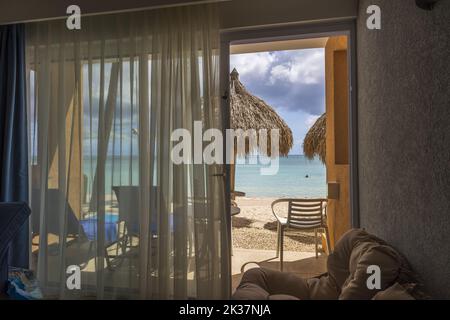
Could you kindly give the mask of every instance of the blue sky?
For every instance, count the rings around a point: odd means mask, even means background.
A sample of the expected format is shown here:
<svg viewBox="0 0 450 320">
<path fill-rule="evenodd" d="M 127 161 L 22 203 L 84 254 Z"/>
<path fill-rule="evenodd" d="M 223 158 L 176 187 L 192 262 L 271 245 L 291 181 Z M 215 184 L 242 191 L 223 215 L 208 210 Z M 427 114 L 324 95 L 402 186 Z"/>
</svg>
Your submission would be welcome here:
<svg viewBox="0 0 450 320">
<path fill-rule="evenodd" d="M 241 81 L 251 93 L 257 96 L 273 107 L 289 126 L 294 134 L 294 146 L 289 154 L 303 154 L 302 147 L 303 140 L 308 130 L 325 110 L 324 49 L 308 49 L 231 55 L 230 60 L 231 71 L 234 67 L 239 71 Z"/>
</svg>

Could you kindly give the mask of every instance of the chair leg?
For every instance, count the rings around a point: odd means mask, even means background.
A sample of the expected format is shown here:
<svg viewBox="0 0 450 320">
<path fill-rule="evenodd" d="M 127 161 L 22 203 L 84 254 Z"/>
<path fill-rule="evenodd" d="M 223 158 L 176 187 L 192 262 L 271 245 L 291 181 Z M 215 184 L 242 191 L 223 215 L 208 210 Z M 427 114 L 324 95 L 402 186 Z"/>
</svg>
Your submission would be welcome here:
<svg viewBox="0 0 450 320">
<path fill-rule="evenodd" d="M 326 238 L 327 242 L 328 255 L 330 255 L 332 252 L 331 244 L 330 243 L 330 239 L 329 232 L 327 227 L 323 228 L 325 229 Z"/>
<path fill-rule="evenodd" d="M 280 253 L 280 240 L 281 224 L 279 223 L 277 223 L 277 236 L 276 253 L 276 257 L 274 258 L 278 258 Z"/>
<path fill-rule="evenodd" d="M 230 253 L 232 257 L 234 255 L 233 248 L 233 237 L 232 233 L 233 229 L 232 220 L 232 216 L 230 220 L 231 227 L 231 231 L 230 236 L 231 234 L 230 243 Z"/>
<path fill-rule="evenodd" d="M 284 229 L 281 225 L 280 227 L 280 248 L 279 246 L 280 252 L 280 271 L 283 271 L 283 247 L 284 233 Z"/>
<path fill-rule="evenodd" d="M 317 259 L 318 257 L 318 236 L 317 229 L 318 228 L 314 229 L 315 237 L 315 255 Z"/>
</svg>

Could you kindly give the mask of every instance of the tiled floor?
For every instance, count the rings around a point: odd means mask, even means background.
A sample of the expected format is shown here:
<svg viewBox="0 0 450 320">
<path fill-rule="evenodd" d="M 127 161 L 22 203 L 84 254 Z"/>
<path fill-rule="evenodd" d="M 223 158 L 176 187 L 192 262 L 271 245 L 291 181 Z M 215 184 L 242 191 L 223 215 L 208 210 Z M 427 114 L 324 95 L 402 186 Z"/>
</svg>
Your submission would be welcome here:
<svg viewBox="0 0 450 320">
<path fill-rule="evenodd" d="M 279 270 L 279 259 L 275 259 L 275 251 L 269 250 L 258 250 L 233 248 L 232 265 L 232 285 L 233 291 L 238 285 L 242 276 L 242 273 L 251 268 L 259 266 L 272 269 Z M 322 274 L 326 272 L 326 263 L 327 259 L 326 255 L 320 255 L 317 259 L 314 252 L 298 252 L 286 251 L 284 254 L 284 272 L 291 272 L 296 274 L 300 277 L 305 278 L 313 277 Z"/>
</svg>

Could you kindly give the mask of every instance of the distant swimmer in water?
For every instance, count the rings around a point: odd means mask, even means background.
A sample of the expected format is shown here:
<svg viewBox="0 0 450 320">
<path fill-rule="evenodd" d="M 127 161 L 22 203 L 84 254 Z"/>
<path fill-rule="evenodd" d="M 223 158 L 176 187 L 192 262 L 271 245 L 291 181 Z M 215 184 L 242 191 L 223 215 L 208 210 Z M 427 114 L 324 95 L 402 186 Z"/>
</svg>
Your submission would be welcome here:
<svg viewBox="0 0 450 320">
<path fill-rule="evenodd" d="M 308 173 L 306 176 L 305 174 L 305 178 L 309 178 L 309 177 Z"/>
</svg>

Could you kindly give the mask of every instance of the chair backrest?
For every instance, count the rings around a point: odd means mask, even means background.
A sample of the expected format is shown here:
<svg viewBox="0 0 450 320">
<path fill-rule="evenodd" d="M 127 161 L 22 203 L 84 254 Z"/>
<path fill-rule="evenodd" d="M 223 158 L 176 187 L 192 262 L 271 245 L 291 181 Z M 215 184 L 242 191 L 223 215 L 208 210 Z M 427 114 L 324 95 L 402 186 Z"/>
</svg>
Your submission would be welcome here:
<svg viewBox="0 0 450 320">
<path fill-rule="evenodd" d="M 326 199 L 290 199 L 288 207 L 288 223 L 289 227 L 296 228 L 304 229 L 321 227 L 325 225 L 324 218 L 324 211 L 326 207 Z"/>
<path fill-rule="evenodd" d="M 119 221 L 125 221 L 128 229 L 134 233 L 138 231 L 139 225 L 139 186 L 113 186 L 112 188 L 115 193 L 118 202 L 119 210 Z"/>
<path fill-rule="evenodd" d="M 66 211 L 67 235 L 73 236 L 80 235 L 85 235 L 83 228 L 63 193 L 58 189 L 48 189 L 46 192 L 45 220 L 46 232 L 58 235 L 61 233 L 60 226 L 60 220 L 64 213 L 65 212 L 60 212 L 59 202 L 62 201 L 66 204 Z M 32 221 L 32 231 L 34 234 L 38 234 L 40 230 L 40 198 L 41 194 L 39 189 L 33 189 L 31 197 Z"/>
<path fill-rule="evenodd" d="M 112 188 L 115 193 L 118 202 L 119 212 L 119 221 L 125 221 L 127 230 L 132 234 L 139 234 L 140 216 L 139 217 L 140 195 L 140 191 L 139 186 L 113 186 Z M 157 194 L 157 187 L 152 187 L 150 193 L 149 197 L 151 204 L 151 206 L 149 214 L 152 215 L 151 221 L 156 221 L 155 198 Z M 156 229 L 156 224 L 152 222 L 152 229 Z"/>
</svg>

